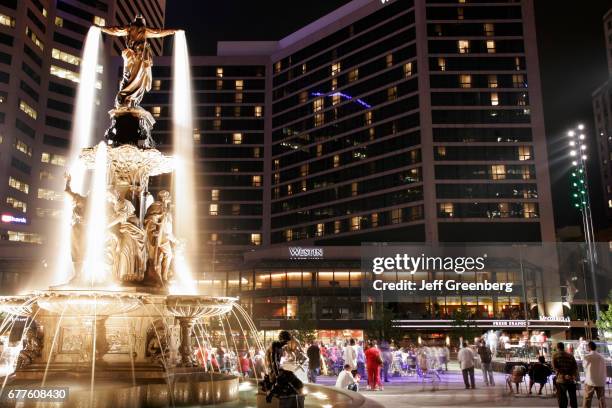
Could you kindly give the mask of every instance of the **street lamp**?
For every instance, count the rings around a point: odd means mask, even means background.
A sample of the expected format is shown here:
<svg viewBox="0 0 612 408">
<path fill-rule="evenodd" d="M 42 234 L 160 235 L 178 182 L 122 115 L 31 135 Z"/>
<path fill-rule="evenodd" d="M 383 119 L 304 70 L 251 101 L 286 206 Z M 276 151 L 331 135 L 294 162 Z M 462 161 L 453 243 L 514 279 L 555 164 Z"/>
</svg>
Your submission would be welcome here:
<svg viewBox="0 0 612 408">
<path fill-rule="evenodd" d="M 567 134 L 569 138 L 570 155 L 572 161 L 571 180 L 573 206 L 581 211 L 582 219 L 587 255 L 591 277 L 593 290 L 593 298 L 595 306 L 596 318 L 598 320 L 600 316 L 599 300 L 597 291 L 596 274 L 597 255 L 595 247 L 595 240 L 588 183 L 587 164 L 587 149 L 585 129 L 584 124 L 579 124 L 576 128 L 568 131 Z"/>
</svg>

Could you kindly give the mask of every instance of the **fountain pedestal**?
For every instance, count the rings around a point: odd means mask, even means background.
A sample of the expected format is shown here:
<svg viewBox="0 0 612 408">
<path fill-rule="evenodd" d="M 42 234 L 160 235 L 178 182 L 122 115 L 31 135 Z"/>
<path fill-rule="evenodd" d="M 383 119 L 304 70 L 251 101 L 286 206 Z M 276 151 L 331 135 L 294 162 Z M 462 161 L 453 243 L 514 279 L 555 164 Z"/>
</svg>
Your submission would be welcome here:
<svg viewBox="0 0 612 408">
<path fill-rule="evenodd" d="M 181 356 L 181 360 L 179 365 L 183 367 L 191 367 L 198 366 L 193 356 L 193 351 L 191 341 L 191 332 L 193 328 L 194 323 L 193 318 L 189 317 L 180 317 L 176 319 L 179 321 L 181 342 L 179 349 L 179 352 Z"/>
<path fill-rule="evenodd" d="M 281 397 L 275 396 L 272 398 L 271 402 L 267 402 L 265 393 L 259 392 L 257 395 L 257 408 L 304 408 L 305 400 L 305 395 L 302 395 L 280 396 Z"/>
</svg>

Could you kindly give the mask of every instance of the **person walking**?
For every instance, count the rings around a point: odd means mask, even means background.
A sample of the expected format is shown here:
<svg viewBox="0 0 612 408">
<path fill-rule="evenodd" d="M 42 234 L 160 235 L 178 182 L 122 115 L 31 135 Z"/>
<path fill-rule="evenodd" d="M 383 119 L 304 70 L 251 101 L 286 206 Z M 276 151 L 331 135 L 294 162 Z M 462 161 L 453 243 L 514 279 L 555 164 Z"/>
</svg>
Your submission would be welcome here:
<svg viewBox="0 0 612 408">
<path fill-rule="evenodd" d="M 383 362 L 382 373 L 382 379 L 385 383 L 389 382 L 389 372 L 393 359 L 393 354 L 388 343 L 386 343 L 385 346 L 386 347 L 382 349 L 382 358 Z"/>
<path fill-rule="evenodd" d="M 317 378 L 318 372 L 321 366 L 321 352 L 316 342 L 312 342 L 308 348 L 306 352 L 308 359 L 308 378 L 309 382 L 315 384 Z"/>
<path fill-rule="evenodd" d="M 368 378 L 367 379 L 368 385 L 368 389 L 375 391 L 376 390 L 383 390 L 382 384 L 380 380 L 380 368 L 383 362 L 380 351 L 377 346 L 376 342 L 372 341 L 368 341 L 368 347 L 365 352 L 365 358 Z"/>
<path fill-rule="evenodd" d="M 606 408 L 605 395 L 605 388 L 607 376 L 606 362 L 603 356 L 596 351 L 597 345 L 592 341 L 590 341 L 587 347 L 588 353 L 584 355 L 582 362 L 585 374 L 585 393 L 582 408 L 590 408 L 595 393 L 597 396 L 599 408 Z"/>
<path fill-rule="evenodd" d="M 350 371 L 357 369 L 357 354 L 354 347 L 355 345 L 355 340 L 351 338 L 349 342 L 343 349 L 343 359 L 344 363 L 350 365 Z"/>
<path fill-rule="evenodd" d="M 568 404 L 568 395 L 571 408 L 577 408 L 576 381 L 578 377 L 578 369 L 576 360 L 573 355 L 565 351 L 565 347 L 564 343 L 560 342 L 557 345 L 557 351 L 553 356 L 552 361 L 553 369 L 556 373 L 556 378 L 555 382 L 557 392 L 558 408 L 567 408 Z"/>
<path fill-rule="evenodd" d="M 362 346 L 362 341 L 359 341 L 359 342 L 355 344 L 354 348 L 356 352 L 357 370 L 359 374 L 361 379 L 367 379 L 366 375 L 365 364 L 365 355 L 364 350 Z"/>
<path fill-rule="evenodd" d="M 469 348 L 469 344 L 467 341 L 463 341 L 463 346 L 459 352 L 457 358 L 461 368 L 464 382 L 466 389 L 475 389 L 474 366 L 474 355 L 473 351 Z M 467 380 L 469 375 L 469 381 Z"/>
<path fill-rule="evenodd" d="M 492 369 L 492 352 L 484 341 L 481 342 L 477 350 L 477 352 L 480 357 L 482 373 L 485 386 L 495 386 L 494 375 Z"/>
</svg>

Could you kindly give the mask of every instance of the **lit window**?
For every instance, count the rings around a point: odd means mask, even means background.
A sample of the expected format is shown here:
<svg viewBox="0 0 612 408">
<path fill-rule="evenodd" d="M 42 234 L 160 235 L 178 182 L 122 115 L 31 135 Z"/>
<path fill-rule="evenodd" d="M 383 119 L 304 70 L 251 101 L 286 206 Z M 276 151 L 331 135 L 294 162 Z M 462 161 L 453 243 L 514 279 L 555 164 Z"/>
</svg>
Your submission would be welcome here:
<svg viewBox="0 0 612 408">
<path fill-rule="evenodd" d="M 524 218 L 536 218 L 538 217 L 536 209 L 536 203 L 523 203 L 523 214 Z"/>
<path fill-rule="evenodd" d="M 303 63 L 301 67 L 302 67 L 302 74 L 305 74 L 307 71 L 307 64 L 305 63 Z"/>
<path fill-rule="evenodd" d="M 223 78 L 224 71 L 222 67 L 217 67 L 216 70 L 216 77 L 219 78 Z"/>
<path fill-rule="evenodd" d="M 357 182 L 353 182 L 352 184 L 351 182 L 351 195 L 353 196 L 357 196 L 358 194 L 358 184 Z"/>
<path fill-rule="evenodd" d="M 290 229 L 286 230 L 285 231 L 285 235 L 286 241 L 292 241 L 293 239 L 293 231 Z"/>
<path fill-rule="evenodd" d="M 499 97 L 497 92 L 494 92 L 490 94 L 490 101 L 492 106 L 498 106 L 499 104 Z"/>
<path fill-rule="evenodd" d="M 44 44 L 30 28 L 26 26 L 26 30 L 25 31 L 26 35 L 41 51 L 44 50 Z"/>
<path fill-rule="evenodd" d="M 60 193 L 52 190 L 41 188 L 39 188 L 38 191 L 37 197 L 40 199 L 48 200 L 53 201 L 62 201 L 64 197 L 63 193 Z"/>
<path fill-rule="evenodd" d="M 57 154 L 53 154 L 46 152 L 42 152 L 41 155 L 41 162 L 46 163 L 47 163 L 59 166 L 65 166 L 66 162 L 66 157 L 63 155 Z"/>
<path fill-rule="evenodd" d="M 358 80 L 359 76 L 359 72 L 358 68 L 354 68 L 356 69 L 351 70 L 348 75 L 348 81 L 351 82 Z"/>
<path fill-rule="evenodd" d="M 44 170 L 41 170 L 39 174 L 39 179 L 42 180 L 55 180 L 55 178 L 56 178 L 54 174 L 48 171 Z"/>
<path fill-rule="evenodd" d="M 256 117 L 262 117 L 263 111 L 263 107 L 261 106 L 255 106 L 254 111 L 255 118 Z"/>
<path fill-rule="evenodd" d="M 15 27 L 15 20 L 14 18 L 7 15 L 3 14 L 0 13 L 0 25 L 2 25 L 10 27 Z"/>
<path fill-rule="evenodd" d="M 366 111 L 364 114 L 365 121 L 365 125 L 368 126 L 372 124 L 373 116 L 373 115 L 372 111 Z"/>
<path fill-rule="evenodd" d="M 236 80 L 235 83 L 235 89 L 238 90 L 243 90 L 244 88 L 244 81 L 242 80 Z"/>
<path fill-rule="evenodd" d="M 37 111 L 24 101 L 20 99 L 19 103 L 19 107 L 21 111 L 22 111 L 36 121 L 37 117 Z"/>
<path fill-rule="evenodd" d="M 531 148 L 528 146 L 519 146 L 518 149 L 518 157 L 520 161 L 531 160 Z"/>
<path fill-rule="evenodd" d="M 44 218 L 59 219 L 62 213 L 60 209 L 37 208 L 36 208 L 36 214 L 38 218 Z"/>
<path fill-rule="evenodd" d="M 12 177 L 9 177 L 8 184 L 11 187 L 26 194 L 30 193 L 29 192 L 29 184 L 26 183 L 22 181 L 16 179 Z"/>
<path fill-rule="evenodd" d="M 497 76 L 495 75 L 488 75 L 488 87 L 491 88 L 496 88 L 498 87 L 498 83 Z"/>
<path fill-rule="evenodd" d="M 521 61 L 520 57 L 515 57 L 515 69 L 518 71 L 520 71 L 522 67 L 521 66 Z"/>
<path fill-rule="evenodd" d="M 340 156 L 338 155 L 334 155 L 333 158 L 333 166 L 334 168 L 339 166 L 340 164 Z"/>
<path fill-rule="evenodd" d="M 402 209 L 398 209 L 400 208 L 391 210 L 391 223 L 393 224 L 397 224 L 402 222 Z"/>
<path fill-rule="evenodd" d="M 48 15 L 48 13 L 46 9 L 44 8 L 43 7 L 41 13 L 45 19 Z"/>
<path fill-rule="evenodd" d="M 436 148 L 438 157 L 446 157 L 446 147 L 444 146 L 439 146 Z"/>
<path fill-rule="evenodd" d="M 323 109 L 324 105 L 324 99 L 321 97 L 320 97 L 313 100 L 313 111 L 316 112 L 320 111 Z"/>
<path fill-rule="evenodd" d="M 395 86 L 393 86 L 387 89 L 387 99 L 390 101 L 397 99 L 398 94 L 397 91 L 397 87 Z"/>
<path fill-rule="evenodd" d="M 209 204 L 209 215 L 213 216 L 217 216 L 218 214 L 218 204 L 214 203 L 210 203 L 212 204 Z"/>
<path fill-rule="evenodd" d="M 307 182 L 306 180 L 302 180 L 301 183 L 301 190 L 302 192 L 306 192 L 307 190 Z"/>
<path fill-rule="evenodd" d="M 514 89 L 515 88 L 521 88 L 526 87 L 523 74 L 514 74 L 516 75 L 512 75 L 512 80 Z"/>
<path fill-rule="evenodd" d="M 255 187 L 260 187 L 262 182 L 262 178 L 261 175 L 256 175 L 252 176 L 252 185 Z"/>
<path fill-rule="evenodd" d="M 57 77 L 68 80 L 75 83 L 80 83 L 79 74 L 75 72 L 55 65 L 50 65 L 50 71 L 51 75 L 57 76 Z M 97 80 L 95 87 L 100 90 L 102 85 L 100 80 Z"/>
<path fill-rule="evenodd" d="M 260 158 L 261 150 L 259 147 L 254 147 L 253 150 L 253 157 L 256 158 Z"/>
<path fill-rule="evenodd" d="M 10 207 L 14 209 L 19 210 L 25 213 L 27 212 L 27 204 L 24 202 L 17 199 L 13 197 L 7 196 L 6 200 L 6 204 Z"/>
<path fill-rule="evenodd" d="M 235 93 L 235 102 L 238 103 L 242 103 L 243 101 L 243 93 L 239 91 Z"/>
<path fill-rule="evenodd" d="M 9 230 L 7 233 L 9 241 L 22 242 L 29 243 L 42 244 L 43 240 L 41 235 L 34 233 L 30 233 L 14 231 Z"/>
<path fill-rule="evenodd" d="M 32 149 L 29 145 L 22 141 L 18 139 L 16 139 L 14 145 L 15 149 L 25 154 L 30 157 L 32 156 Z"/>
<path fill-rule="evenodd" d="M 316 225 L 316 236 L 323 236 L 325 233 L 325 224 L 323 223 L 319 223 L 317 224 Z"/>
<path fill-rule="evenodd" d="M 341 70 L 341 62 L 336 62 L 331 65 L 331 75 L 334 76 L 339 74 Z"/>
<path fill-rule="evenodd" d="M 378 213 L 372 213 L 371 216 L 371 226 L 374 227 L 378 227 L 379 223 L 379 217 Z"/>
<path fill-rule="evenodd" d="M 102 17 L 98 16 L 94 16 L 94 20 L 93 21 L 95 25 L 101 26 L 105 26 L 105 19 Z"/>
<path fill-rule="evenodd" d="M 387 55 L 386 56 L 386 65 L 388 68 L 392 66 L 393 64 L 393 54 L 389 54 Z"/>
<path fill-rule="evenodd" d="M 340 93 L 334 93 L 332 96 L 332 105 L 334 105 L 334 106 L 340 103 L 341 101 L 341 97 Z"/>
<path fill-rule="evenodd" d="M 194 128 L 196 129 L 193 129 L 193 137 L 194 141 L 200 141 L 201 139 L 201 134 L 199 129 L 198 128 Z"/>
<path fill-rule="evenodd" d="M 361 217 L 357 216 L 353 217 L 351 217 L 351 225 L 350 227 L 352 231 L 355 231 L 360 229 L 361 223 Z"/>
<path fill-rule="evenodd" d="M 438 58 L 438 66 L 440 71 L 445 71 L 446 69 L 446 62 L 445 58 L 440 58 L 442 57 Z"/>
<path fill-rule="evenodd" d="M 275 73 L 279 73 L 281 71 L 282 67 L 282 63 L 283 62 L 279 61 L 274 64 L 274 71 Z"/>
<path fill-rule="evenodd" d="M 470 41 L 468 40 L 458 40 L 457 42 L 458 52 L 463 54 L 465 53 L 469 53 L 470 51 Z"/>
<path fill-rule="evenodd" d="M 331 90 L 334 91 L 337 89 L 338 85 L 338 79 L 336 78 L 332 78 L 331 86 Z"/>
<path fill-rule="evenodd" d="M 299 103 L 303 103 L 307 102 L 308 98 L 308 92 L 306 91 L 304 91 L 299 94 Z"/>
<path fill-rule="evenodd" d="M 219 190 L 217 189 L 212 189 L 211 192 L 211 200 L 214 201 L 218 201 L 219 199 Z"/>
<path fill-rule="evenodd" d="M 506 170 L 505 165 L 491 165 L 491 178 L 494 180 L 502 180 L 506 178 Z"/>
<path fill-rule="evenodd" d="M 494 40 L 487 40 L 486 42 L 487 52 L 490 53 L 495 53 L 496 51 L 496 45 Z"/>
<path fill-rule="evenodd" d="M 531 179 L 531 171 L 529 166 L 522 166 L 521 170 L 522 178 L 525 180 Z"/>
<path fill-rule="evenodd" d="M 341 221 L 337 220 L 335 221 L 334 222 L 334 233 L 337 234 L 341 232 Z"/>
<path fill-rule="evenodd" d="M 288 184 L 287 187 L 287 195 L 290 196 L 293 194 L 293 189 L 291 184 Z"/>
<path fill-rule="evenodd" d="M 462 74 L 459 77 L 460 88 L 471 88 L 471 75 L 467 74 Z"/>
<path fill-rule="evenodd" d="M 444 217 L 452 218 L 454 215 L 454 207 L 453 203 L 440 203 L 439 206 L 439 216 Z"/>
<path fill-rule="evenodd" d="M 256 245 L 261 245 L 261 234 L 259 233 L 252 233 L 251 236 L 251 244 Z"/>
<path fill-rule="evenodd" d="M 240 133 L 233 133 L 232 139 L 232 143 L 235 144 L 242 144 L 242 134 Z"/>
<path fill-rule="evenodd" d="M 412 62 L 409 62 L 404 64 L 404 76 L 407 77 L 411 76 L 412 74 Z"/>
<path fill-rule="evenodd" d="M 216 233 L 211 233 L 210 236 L 210 241 L 215 242 L 219 241 L 218 240 L 218 234 Z"/>
<path fill-rule="evenodd" d="M 300 166 L 300 176 L 303 177 L 307 176 L 309 173 L 309 164 L 307 163 Z"/>
<path fill-rule="evenodd" d="M 54 21 L 55 25 L 59 27 L 63 27 L 63 19 L 61 17 L 57 16 L 56 16 Z"/>
<path fill-rule="evenodd" d="M 222 111 L 222 110 L 221 106 L 215 106 L 215 114 L 214 114 L 217 118 L 221 117 Z"/>
<path fill-rule="evenodd" d="M 221 79 L 217 79 L 216 82 L 216 89 L 218 90 L 222 90 L 223 88 L 223 80 Z"/>
<path fill-rule="evenodd" d="M 154 79 L 152 83 L 152 89 L 155 91 L 159 91 L 161 88 L 162 81 L 158 79 Z"/>
<path fill-rule="evenodd" d="M 152 109 L 152 115 L 155 117 L 160 117 L 161 113 L 161 107 L 159 106 L 153 106 Z"/>
<path fill-rule="evenodd" d="M 462 8 L 457 8 L 457 19 L 460 20 L 464 20 L 464 9 Z"/>
<path fill-rule="evenodd" d="M 52 48 L 52 58 L 66 62 L 73 65 L 79 66 L 81 61 L 79 57 L 76 56 L 66 52 L 60 50 L 56 48 Z"/>
<path fill-rule="evenodd" d="M 494 28 L 494 24 L 492 23 L 484 23 L 483 26 L 484 32 L 486 36 L 493 36 L 495 35 Z"/>
<path fill-rule="evenodd" d="M 324 123 L 324 113 L 320 112 L 321 113 L 315 113 L 314 118 L 314 125 L 315 127 L 322 126 Z"/>
</svg>

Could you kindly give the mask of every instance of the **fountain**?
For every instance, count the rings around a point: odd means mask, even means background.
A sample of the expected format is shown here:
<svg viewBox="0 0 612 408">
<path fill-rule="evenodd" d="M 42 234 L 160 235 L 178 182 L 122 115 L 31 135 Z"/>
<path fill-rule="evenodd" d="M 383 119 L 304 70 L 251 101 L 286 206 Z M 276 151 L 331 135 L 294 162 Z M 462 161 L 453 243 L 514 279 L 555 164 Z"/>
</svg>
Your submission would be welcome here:
<svg viewBox="0 0 612 408">
<path fill-rule="evenodd" d="M 188 286 L 189 262 L 181 255 L 183 234 L 195 242 L 193 184 L 193 159 L 191 106 L 175 106 L 175 142 L 179 158 L 167 156 L 156 149 L 151 133 L 156 120 L 139 105 L 145 93 L 150 90 L 152 58 L 147 39 L 178 34 L 180 57 L 175 69 L 180 77 L 175 83 L 189 83 L 189 69 L 184 32 L 149 28 L 141 16 L 125 27 L 92 27 L 86 43 L 79 94 L 79 107 L 74 133 L 82 135 L 76 142 L 79 154 L 69 166 L 65 189 L 71 204 L 71 228 L 69 234 L 57 234 L 69 240 L 70 261 L 62 263 L 61 276 L 72 276 L 60 284 L 18 296 L 0 297 L 0 309 L 7 317 L 0 326 L 0 335 L 21 326 L 21 348 L 16 359 L 14 372 L 3 377 L 2 396 L 10 389 L 34 389 L 42 387 L 71 387 L 68 399 L 62 406 L 118 407 L 129 406 L 177 406 L 219 404 L 239 398 L 238 370 L 216 368 L 200 355 L 213 343 L 207 325 L 220 324 L 226 349 L 234 347 L 236 359 L 240 350 L 247 350 L 250 357 L 263 348 L 255 337 L 256 348 L 247 343 L 253 339 L 254 326 L 235 299 L 196 295 L 185 289 L 176 293 L 170 290 L 179 273 L 183 282 L 178 288 Z M 124 71 L 114 108 L 110 112 L 111 125 L 104 135 L 105 140 L 92 147 L 85 147 L 92 127 L 92 106 L 100 31 L 108 35 L 125 37 Z M 154 200 L 148 189 L 149 178 L 176 171 L 180 173 L 175 193 L 160 191 Z M 182 87 L 180 101 L 190 97 L 190 89 Z M 81 193 L 88 178 L 90 194 Z M 173 214 L 173 199 L 181 216 Z M 237 335 L 231 325 L 241 330 Z"/>
</svg>

